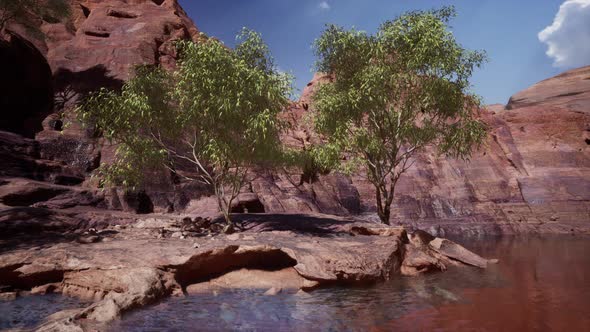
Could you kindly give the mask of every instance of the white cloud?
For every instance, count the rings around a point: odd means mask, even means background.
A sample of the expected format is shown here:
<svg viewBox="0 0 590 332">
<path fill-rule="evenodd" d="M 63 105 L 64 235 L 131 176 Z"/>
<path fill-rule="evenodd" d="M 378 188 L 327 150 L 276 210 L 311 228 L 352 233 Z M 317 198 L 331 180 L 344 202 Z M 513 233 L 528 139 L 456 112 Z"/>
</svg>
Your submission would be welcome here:
<svg viewBox="0 0 590 332">
<path fill-rule="evenodd" d="M 327 1 L 323 1 L 318 4 L 318 8 L 320 8 L 322 10 L 330 10 L 331 8 L 331 7 Z"/>
<path fill-rule="evenodd" d="M 541 31 L 538 35 L 539 40 L 548 45 L 547 55 L 554 60 L 554 66 L 559 67 L 576 67 L 590 64 L 590 0 L 566 0 L 560 7 L 556 15 L 552 24 Z"/>
</svg>

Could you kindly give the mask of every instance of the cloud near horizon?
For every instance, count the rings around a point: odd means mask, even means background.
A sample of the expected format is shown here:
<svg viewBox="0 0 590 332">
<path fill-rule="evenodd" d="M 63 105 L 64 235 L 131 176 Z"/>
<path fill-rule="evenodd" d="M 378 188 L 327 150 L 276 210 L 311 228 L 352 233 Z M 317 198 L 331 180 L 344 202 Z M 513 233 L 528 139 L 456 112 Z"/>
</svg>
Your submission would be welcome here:
<svg viewBox="0 0 590 332">
<path fill-rule="evenodd" d="M 327 1 L 323 1 L 319 3 L 318 6 L 321 10 L 330 10 L 331 8 L 331 7 Z"/>
<path fill-rule="evenodd" d="M 548 26 L 538 34 L 539 41 L 548 45 L 547 55 L 554 60 L 553 66 L 558 67 L 578 67 L 590 64 L 590 0 L 566 0 L 560 7 L 556 15 L 552 24 Z"/>
</svg>

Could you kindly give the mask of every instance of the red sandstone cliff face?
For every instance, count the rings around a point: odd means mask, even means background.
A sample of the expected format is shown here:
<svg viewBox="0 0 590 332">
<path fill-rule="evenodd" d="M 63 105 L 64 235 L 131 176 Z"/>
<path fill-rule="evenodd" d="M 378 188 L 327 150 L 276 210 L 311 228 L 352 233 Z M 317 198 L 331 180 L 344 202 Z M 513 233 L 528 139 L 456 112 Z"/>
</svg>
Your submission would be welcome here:
<svg viewBox="0 0 590 332">
<path fill-rule="evenodd" d="M 473 223 L 479 223 L 481 227 L 497 227 L 507 230 L 546 228 L 568 228 L 587 227 L 590 220 L 590 150 L 588 138 L 590 133 L 590 114 L 588 94 L 569 94 L 565 91 L 588 90 L 587 78 L 590 74 L 590 67 L 584 67 L 542 82 L 514 96 L 525 96 L 537 103 L 521 107 L 514 100 L 523 100 L 523 97 L 512 97 L 512 110 L 485 110 L 482 115 L 491 128 L 486 148 L 475 153 L 470 163 L 438 158 L 425 154 L 421 156 L 417 165 L 402 183 L 400 193 L 396 202 L 401 219 L 416 221 L 422 225 L 444 223 L 445 220 L 462 222 L 456 230 Z M 546 98 L 547 91 L 559 91 L 559 97 Z M 544 89 L 537 89 L 540 84 Z"/>
<path fill-rule="evenodd" d="M 60 23 L 49 23 L 37 18 L 31 18 L 45 34 L 44 40 L 28 34 L 26 30 L 15 24 L 9 25 L 6 32 L 0 39 L 4 44 L 13 40 L 25 39 L 31 51 L 21 51 L 15 46 L 3 53 L 20 51 L 21 58 L 28 58 L 26 65 L 12 59 L 6 59 L 1 65 L 2 72 L 20 70 L 20 76 L 29 75 L 28 80 L 40 80 L 41 71 L 35 67 L 49 65 L 55 82 L 46 81 L 41 82 L 51 87 L 56 96 L 55 111 L 67 111 L 77 99 L 77 95 L 91 91 L 101 87 L 117 87 L 132 74 L 134 67 L 140 64 L 159 64 L 167 68 L 174 65 L 176 53 L 172 43 L 179 39 L 200 39 L 200 34 L 194 24 L 175 0 L 71 0 L 72 15 L 68 22 Z M 27 98 L 31 100 L 44 100 L 45 96 L 36 93 L 36 89 L 29 88 Z M 33 59 L 36 52 L 40 53 L 47 59 Z M 16 113 L 22 110 L 12 109 L 2 111 Z M 8 103 L 7 105 L 18 107 L 18 103 Z M 2 82 L 19 81 L 15 79 L 7 79 Z"/>
<path fill-rule="evenodd" d="M 77 0 L 72 2 L 73 16 L 71 25 L 45 23 L 42 27 L 48 38 L 47 44 L 48 48 L 47 56 L 54 73 L 59 74 L 61 70 L 81 74 L 94 68 L 104 68 L 104 75 L 114 79 L 125 80 L 133 73 L 133 67 L 139 64 L 160 64 L 166 67 L 173 66 L 176 55 L 172 44 L 174 40 L 185 39 L 197 39 L 199 34 L 198 30 L 175 0 L 98 1 L 94 0 Z"/>
<path fill-rule="evenodd" d="M 475 232 L 490 233 L 532 231 L 553 232 L 586 231 L 590 228 L 590 66 L 567 72 L 539 83 L 513 96 L 506 108 L 497 105 L 482 111 L 482 116 L 490 126 L 490 134 L 486 146 L 467 163 L 438 156 L 428 151 L 416 157 L 416 164 L 400 181 L 393 216 L 396 222 L 427 228 L 432 232 Z M 111 160 L 114 150 L 75 123 L 65 128 L 62 124 L 71 120 L 70 109 L 80 95 L 102 86 L 117 87 L 130 75 L 136 64 L 159 64 L 165 67 L 173 67 L 176 55 L 172 46 L 174 39 L 200 39 L 197 29 L 175 0 L 152 0 L 118 1 L 76 0 L 72 2 L 73 18 L 69 24 L 43 24 L 42 29 L 48 35 L 45 42 L 35 41 L 53 72 L 58 101 L 54 113 L 43 121 L 44 130 L 36 134 L 38 147 L 33 157 L 20 167 L 36 174 L 34 179 L 53 179 L 51 172 L 31 166 L 32 158 L 44 160 L 41 164 L 69 173 L 62 176 L 81 180 L 100 164 Z M 259 172 L 243 192 L 235 211 L 264 212 L 319 212 L 344 215 L 355 215 L 376 220 L 373 189 L 360 174 L 350 177 L 339 174 L 320 175 L 316 180 L 303 177 L 300 169 L 270 172 Z M 183 211 L 198 214 L 215 213 L 215 204 L 210 204 L 211 198 L 203 197 L 204 189 L 184 183 L 174 184 L 164 178 L 162 183 L 152 184 L 148 191 L 150 203 L 156 211 Z M 283 137 L 286 144 L 302 148 L 318 141 L 304 117 L 311 107 L 310 99 L 318 84 L 330 78 L 317 74 L 304 91 L 300 100 L 283 113 L 295 126 Z M 109 203 L 110 207 L 125 206 L 124 197 L 120 203 Z"/>
<path fill-rule="evenodd" d="M 542 81 L 512 96 L 509 101 L 506 107 L 508 109 L 513 109 L 531 106 L 542 106 L 546 107 L 551 106 L 585 112 L 590 111 L 590 66 L 580 68 L 568 71 L 554 77 Z"/>
<path fill-rule="evenodd" d="M 433 232 L 475 233 L 528 232 L 532 231 L 563 232 L 587 230 L 590 225 L 590 79 L 590 67 L 583 67 L 544 81 L 512 97 L 509 110 L 497 105 L 482 111 L 481 115 L 490 127 L 489 137 L 484 148 L 475 152 L 470 162 L 448 159 L 427 151 L 417 156 L 416 164 L 400 180 L 395 201 L 393 218 L 398 222 L 426 228 Z M 376 219 L 373 187 L 360 174 L 350 178 L 337 175 L 322 176 L 310 186 L 305 197 L 311 197 L 311 204 L 303 204 L 303 208 L 331 213 L 338 209 L 340 213 L 351 212 L 355 209 L 340 209 L 345 201 L 349 205 L 358 196 L 359 211 L 366 217 Z M 255 188 L 265 203 L 276 198 L 265 189 L 274 185 L 277 198 L 293 190 L 290 182 L 277 176 L 269 184 Z M 306 89 L 300 101 L 290 111 L 297 118 L 303 118 L 315 85 L 326 77 L 316 76 Z M 301 141 L 301 137 L 311 138 L 308 128 L 297 127 L 289 141 Z M 294 212 L 302 208 L 300 203 L 296 208 L 270 205 L 271 210 Z M 288 195 L 292 200 L 298 196 Z"/>
<path fill-rule="evenodd" d="M 132 75 L 135 66 L 143 64 L 158 65 L 169 68 L 175 65 L 176 53 L 173 44 L 175 40 L 186 39 L 198 40 L 200 34 L 194 24 L 175 0 L 136 0 L 120 1 L 74 0 L 72 4 L 72 22 L 52 24 L 43 22 L 42 29 L 46 33 L 47 59 L 54 76 L 54 88 L 56 96 L 55 114 L 44 120 L 44 131 L 35 136 L 42 142 L 42 152 L 47 159 L 59 159 L 80 164 L 81 169 L 88 170 L 96 166 L 95 160 L 99 158 L 100 148 L 94 146 L 94 141 L 85 140 L 85 146 L 75 147 L 75 154 L 71 154 L 71 148 L 76 142 L 90 137 L 92 133 L 87 133 L 70 116 L 71 109 L 80 96 L 101 87 L 116 88 Z M 63 130 L 55 121 L 71 122 L 71 125 Z M 103 151 L 102 159 L 112 158 L 112 152 L 107 149 Z M 86 158 L 89 154 L 94 154 L 90 159 Z"/>
<path fill-rule="evenodd" d="M 32 50 L 25 52 L 6 42 L 0 45 L 20 52 L 12 57 L 27 59 L 34 57 L 36 52 L 46 59 L 36 59 L 39 63 L 4 61 L 0 64 L 1 72 L 14 71 L 17 77 L 22 71 L 39 80 L 39 70 L 32 72 L 34 68 L 48 68 L 49 78 L 39 83 L 46 86 L 43 97 L 37 91 L 41 89 L 15 89 L 26 91 L 26 98 L 13 98 L 15 102 L 5 103 L 11 107 L 0 107 L 7 124 L 0 128 L 36 138 L 36 157 L 45 162 L 66 166 L 70 176 L 83 179 L 102 162 L 112 161 L 115 148 L 95 136 L 93 132 L 82 127 L 73 117 L 72 110 L 83 95 L 102 87 L 117 88 L 132 75 L 135 66 L 140 64 L 157 65 L 169 68 L 174 66 L 176 58 L 174 41 L 182 39 L 198 40 L 203 37 L 176 0 L 71 0 L 72 18 L 66 23 L 48 23 L 38 19 L 39 28 L 47 35 L 43 41 L 27 35 L 26 31 L 15 25 L 9 27 L 11 32 L 21 39 L 27 39 Z M 16 79 L 4 80 L 0 78 L 0 82 L 9 86 L 30 86 L 33 81 L 27 76 L 20 85 Z M 22 100 L 38 100 L 43 102 L 43 107 L 30 107 L 23 105 Z M 49 178 L 51 174 L 42 174 L 33 178 Z M 163 210 L 168 210 L 171 203 L 163 202 Z M 22 122 L 36 122 L 21 129 Z M 163 177 L 164 184 L 170 186 L 169 178 Z M 174 196 L 170 191 L 164 195 Z M 47 97 L 46 89 L 52 95 Z"/>
</svg>

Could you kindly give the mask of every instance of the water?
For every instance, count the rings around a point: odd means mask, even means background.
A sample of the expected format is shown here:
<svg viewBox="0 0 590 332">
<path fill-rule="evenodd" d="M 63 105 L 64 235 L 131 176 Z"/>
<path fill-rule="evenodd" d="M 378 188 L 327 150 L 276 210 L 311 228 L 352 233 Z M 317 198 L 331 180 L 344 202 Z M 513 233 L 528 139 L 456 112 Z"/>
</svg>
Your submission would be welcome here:
<svg viewBox="0 0 590 332">
<path fill-rule="evenodd" d="M 221 331 L 230 330 L 253 331 L 455 331 L 590 331 L 590 237 L 556 236 L 543 238 L 507 238 L 457 239 L 465 246 L 484 256 L 500 258 L 500 263 L 485 270 L 473 268 L 453 268 L 445 273 L 436 273 L 416 278 L 402 277 L 370 287 L 354 288 L 337 287 L 317 290 L 307 294 L 284 293 L 274 296 L 264 296 L 262 291 L 228 291 L 217 294 L 172 298 L 156 305 L 132 312 L 111 326 L 111 331 Z M 85 306 L 77 300 L 57 295 L 22 297 L 10 302 L 0 302 L 0 328 L 32 328 L 57 311 Z"/>
<path fill-rule="evenodd" d="M 467 330 L 472 331 L 590 331 L 590 237 L 557 236 L 545 238 L 507 238 L 459 239 L 465 246 L 485 256 L 500 258 L 500 263 L 485 270 L 470 268 L 453 268 L 445 273 L 437 273 L 415 278 L 401 277 L 386 283 L 360 288 L 333 288 L 317 290 L 308 294 L 280 294 L 276 296 L 266 296 L 256 291 L 228 291 L 213 295 L 202 295 L 171 299 L 148 308 L 130 313 L 112 326 L 113 331 L 215 331 L 230 330 L 253 331 L 388 331 L 396 330 L 445 331 Z"/>
<path fill-rule="evenodd" d="M 388 331 L 396 330 L 445 331 L 469 330 L 474 331 L 590 331 L 590 237 L 556 236 L 543 238 L 508 238 L 458 239 L 467 247 L 484 256 L 500 258 L 500 263 L 485 270 L 470 268 L 452 268 L 448 272 L 431 274 L 417 278 L 401 277 L 385 283 L 363 288 L 333 288 L 317 290 L 308 294 L 280 294 L 276 296 L 266 296 L 256 291 L 227 291 L 214 295 L 202 295 L 171 299 L 146 309 L 131 313 L 113 325 L 113 331 L 214 331 L 231 330 L 254 331 Z"/>
<path fill-rule="evenodd" d="M 13 301 L 0 301 L 0 330 L 9 329 L 15 329 L 32 328 L 39 324 L 50 315 L 62 310 L 84 307 L 84 304 L 78 300 L 71 298 L 54 294 L 42 295 L 26 296 L 20 297 Z"/>
</svg>

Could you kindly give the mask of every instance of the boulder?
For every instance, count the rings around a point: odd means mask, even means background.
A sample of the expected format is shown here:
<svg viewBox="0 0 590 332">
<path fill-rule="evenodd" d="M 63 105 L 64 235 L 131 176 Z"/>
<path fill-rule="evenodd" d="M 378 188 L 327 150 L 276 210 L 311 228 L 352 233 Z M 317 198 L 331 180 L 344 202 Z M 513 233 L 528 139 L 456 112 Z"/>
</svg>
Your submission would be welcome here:
<svg viewBox="0 0 590 332">
<path fill-rule="evenodd" d="M 460 245 L 454 242 L 447 239 L 436 238 L 430 242 L 429 246 L 437 252 L 445 256 L 463 263 L 481 268 L 487 268 L 488 260 L 479 256 Z"/>
<path fill-rule="evenodd" d="M 46 183 L 29 180 L 14 179 L 0 187 L 0 203 L 9 206 L 30 206 L 39 202 L 44 202 L 49 200 L 70 190 L 69 188 L 65 187 L 47 184 Z"/>
<path fill-rule="evenodd" d="M 423 273 L 435 271 L 444 271 L 447 267 L 444 260 L 441 259 L 435 255 L 433 255 L 431 251 L 427 250 L 423 247 L 417 247 L 411 244 L 406 244 L 404 247 L 404 259 L 401 268 L 401 274 L 407 276 L 415 276 Z"/>
</svg>

